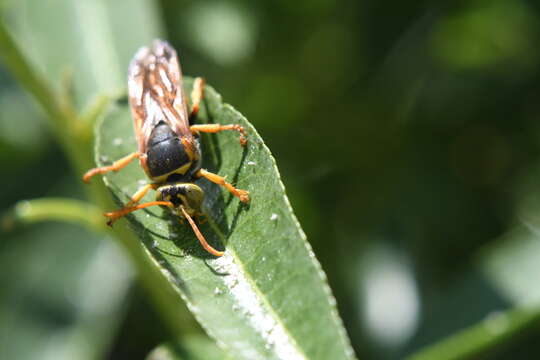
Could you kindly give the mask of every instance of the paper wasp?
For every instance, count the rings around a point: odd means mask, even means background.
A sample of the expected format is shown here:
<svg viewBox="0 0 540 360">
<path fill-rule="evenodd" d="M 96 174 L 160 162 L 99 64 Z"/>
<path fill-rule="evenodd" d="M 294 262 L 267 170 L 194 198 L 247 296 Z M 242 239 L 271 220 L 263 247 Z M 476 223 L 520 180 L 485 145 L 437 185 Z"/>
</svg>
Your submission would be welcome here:
<svg viewBox="0 0 540 360">
<path fill-rule="evenodd" d="M 244 127 L 234 124 L 227 125 L 211 124 L 190 125 L 190 120 L 194 119 L 198 113 L 204 90 L 204 80 L 196 77 L 191 95 L 191 109 L 188 116 L 187 100 L 182 87 L 182 74 L 175 50 L 165 41 L 155 40 L 150 47 L 143 47 L 138 50 L 128 68 L 128 92 L 138 150 L 116 161 L 112 165 L 90 169 L 82 178 L 87 183 L 93 175 L 120 170 L 137 157 L 141 166 L 152 182 L 138 189 L 123 209 L 103 214 L 108 218 L 109 226 L 118 219 L 134 211 L 156 205 L 170 208 L 174 213 L 187 220 L 204 249 L 217 257 L 224 254 L 208 244 L 196 225 L 197 218 L 203 214 L 201 208 L 205 192 L 193 181 L 202 177 L 225 188 L 245 203 L 249 202 L 249 191 L 237 189 L 223 177 L 209 172 L 201 167 L 201 150 L 199 136 L 201 132 L 215 133 L 226 130 L 238 131 L 240 135 L 240 142 L 243 146 L 247 143 Z M 156 191 L 156 201 L 138 204 L 151 188 Z"/>
</svg>

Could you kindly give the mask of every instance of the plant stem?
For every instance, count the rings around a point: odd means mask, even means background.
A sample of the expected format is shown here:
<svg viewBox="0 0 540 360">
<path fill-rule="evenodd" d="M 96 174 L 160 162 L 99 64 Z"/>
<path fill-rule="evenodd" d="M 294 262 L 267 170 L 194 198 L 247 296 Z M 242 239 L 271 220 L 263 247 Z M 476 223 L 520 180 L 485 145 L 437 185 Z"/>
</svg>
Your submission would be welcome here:
<svg viewBox="0 0 540 360">
<path fill-rule="evenodd" d="M 54 220 L 79 224 L 97 232 L 104 232 L 106 229 L 101 212 L 97 207 L 89 203 L 80 200 L 63 198 L 43 198 L 41 199 L 20 201 L 14 206 L 13 210 L 8 216 L 3 219 L 3 224 L 31 224 L 37 222 Z"/>
</svg>

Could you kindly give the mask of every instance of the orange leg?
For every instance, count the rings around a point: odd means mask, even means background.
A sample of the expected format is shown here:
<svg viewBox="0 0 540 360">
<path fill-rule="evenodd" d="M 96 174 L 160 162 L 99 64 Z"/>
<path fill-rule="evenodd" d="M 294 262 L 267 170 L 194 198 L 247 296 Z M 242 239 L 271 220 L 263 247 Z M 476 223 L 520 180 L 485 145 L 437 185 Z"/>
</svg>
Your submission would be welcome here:
<svg viewBox="0 0 540 360">
<path fill-rule="evenodd" d="M 168 201 L 154 201 L 132 206 L 127 206 L 117 211 L 104 213 L 105 217 L 109 218 L 107 225 L 112 226 L 113 223 L 120 218 L 134 211 L 148 207 L 153 206 L 159 205 L 163 206 L 174 207 L 172 203 Z"/>
<path fill-rule="evenodd" d="M 234 130 L 240 132 L 240 142 L 243 147 L 247 144 L 246 133 L 243 127 L 239 125 L 230 125 L 208 124 L 204 124 L 202 125 L 192 125 L 190 128 L 193 133 L 204 132 L 215 133 L 226 130 Z M 192 108 L 190 114 L 190 118 L 193 119 L 198 113 L 200 109 L 200 104 L 204 95 L 204 85 L 205 83 L 203 78 L 197 77 L 194 81 L 193 88 L 191 94 L 191 98 Z"/>
<path fill-rule="evenodd" d="M 190 118 L 193 119 L 198 113 L 200 108 L 200 104 L 202 100 L 204 93 L 204 79 L 199 77 L 198 77 L 194 79 L 193 88 L 191 94 L 191 100 L 192 108 L 190 114 Z"/>
<path fill-rule="evenodd" d="M 203 169 L 200 169 L 195 175 L 198 177 L 203 177 L 216 184 L 223 186 L 230 192 L 235 196 L 239 198 L 241 202 L 248 203 L 249 201 L 249 192 L 244 190 L 238 189 L 229 183 L 225 181 L 225 178 L 216 174 L 214 174 Z"/>
<path fill-rule="evenodd" d="M 232 130 L 240 132 L 240 143 L 243 147 L 247 144 L 246 133 L 243 127 L 237 124 L 230 124 L 226 125 L 216 124 L 202 124 L 198 125 L 193 125 L 189 127 L 192 133 L 204 132 L 211 133 L 215 133 L 227 130 Z"/>
<path fill-rule="evenodd" d="M 224 252 L 214 249 L 206 240 L 196 225 L 194 221 L 191 217 L 186 211 L 182 205 L 181 204 L 180 208 L 183 214 L 183 215 L 187 220 L 191 226 L 195 234 L 201 245 L 204 249 L 210 253 L 215 256 L 221 256 L 225 253 Z"/>
<path fill-rule="evenodd" d="M 131 207 L 137 203 L 146 195 L 149 190 L 153 189 L 155 190 L 157 186 L 154 184 L 147 184 L 138 189 L 136 193 L 132 196 L 130 201 L 125 205 L 126 208 Z"/>
<path fill-rule="evenodd" d="M 83 177 L 83 182 L 88 183 L 91 177 L 98 174 L 103 174 L 112 171 L 118 171 L 127 165 L 133 160 L 140 157 L 141 154 L 138 152 L 134 152 L 114 162 L 112 165 L 108 166 L 100 167 L 91 169 L 86 172 Z"/>
<path fill-rule="evenodd" d="M 112 212 L 105 213 L 104 216 L 108 217 L 109 219 L 107 223 L 110 227 L 117 220 L 122 217 L 130 213 L 147 207 L 159 205 L 163 206 L 167 206 L 173 209 L 174 205 L 168 201 L 153 201 L 125 208 Z M 188 221 L 201 245 L 204 249 L 210 253 L 215 256 L 222 256 L 224 253 L 213 248 L 206 240 L 191 217 L 186 211 L 182 205 L 180 208 L 184 217 Z"/>
<path fill-rule="evenodd" d="M 111 225 L 117 220 L 124 215 L 128 214 L 132 211 L 139 210 L 139 208 L 136 208 L 138 203 L 150 189 L 155 189 L 157 185 L 153 184 L 148 184 L 143 186 L 132 196 L 130 201 L 121 209 L 116 211 L 105 213 L 109 220 L 106 225 Z M 134 209 L 135 210 L 127 211 L 130 209 Z M 150 204 L 146 206 L 151 206 Z"/>
</svg>

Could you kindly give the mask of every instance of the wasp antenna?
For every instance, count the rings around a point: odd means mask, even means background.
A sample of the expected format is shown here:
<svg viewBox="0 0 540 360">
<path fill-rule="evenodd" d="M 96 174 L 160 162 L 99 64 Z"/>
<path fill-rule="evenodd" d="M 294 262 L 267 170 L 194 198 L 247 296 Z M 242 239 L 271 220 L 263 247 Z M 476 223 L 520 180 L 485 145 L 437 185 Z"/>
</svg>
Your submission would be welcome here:
<svg viewBox="0 0 540 360">
<path fill-rule="evenodd" d="M 205 250 L 215 256 L 221 257 L 220 256 L 224 255 L 224 252 L 215 249 L 209 244 L 208 244 L 206 240 L 198 228 L 191 216 L 185 210 L 183 205 L 181 205 L 180 208 L 185 218 L 187 219 L 193 230 L 200 243 Z"/>
</svg>

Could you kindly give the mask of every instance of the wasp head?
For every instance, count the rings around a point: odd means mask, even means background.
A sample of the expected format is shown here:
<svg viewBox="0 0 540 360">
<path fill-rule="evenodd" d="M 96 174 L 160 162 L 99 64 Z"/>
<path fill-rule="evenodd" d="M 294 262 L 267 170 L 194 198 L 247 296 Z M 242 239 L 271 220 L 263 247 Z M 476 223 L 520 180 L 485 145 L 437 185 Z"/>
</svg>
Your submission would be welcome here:
<svg viewBox="0 0 540 360">
<path fill-rule="evenodd" d="M 178 214 L 182 216 L 182 212 L 179 210 L 181 205 L 190 216 L 202 215 L 202 203 L 204 199 L 204 192 L 198 185 L 191 183 L 174 183 L 165 185 L 158 188 L 156 194 L 156 200 L 161 201 L 170 201 L 178 212 Z"/>
</svg>

